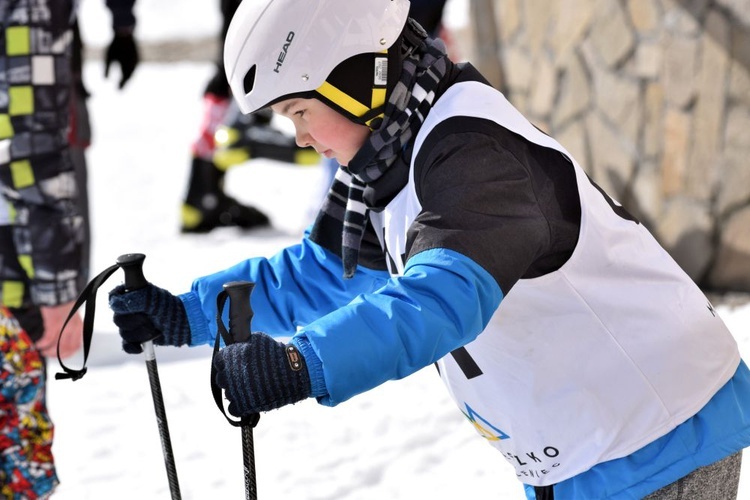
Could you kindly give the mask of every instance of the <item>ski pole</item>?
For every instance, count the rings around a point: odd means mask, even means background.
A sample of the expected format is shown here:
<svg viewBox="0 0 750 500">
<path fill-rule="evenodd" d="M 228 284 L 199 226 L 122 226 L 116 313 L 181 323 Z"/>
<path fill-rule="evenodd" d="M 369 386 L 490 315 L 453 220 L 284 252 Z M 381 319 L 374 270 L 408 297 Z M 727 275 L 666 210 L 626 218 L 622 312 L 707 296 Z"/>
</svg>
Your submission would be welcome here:
<svg viewBox="0 0 750 500">
<path fill-rule="evenodd" d="M 180 500 L 181 497 L 166 415 L 159 378 L 153 342 L 147 341 L 142 344 L 145 357 L 152 395 L 161 442 L 172 500 Z M 117 264 L 122 268 L 125 276 L 124 284 L 127 292 L 139 289 L 148 285 L 148 281 L 144 277 L 142 267 L 146 255 L 134 253 L 121 255 L 117 260 Z"/>
<path fill-rule="evenodd" d="M 229 309 L 229 335 L 232 343 L 247 341 L 251 334 L 251 323 L 253 312 L 250 303 L 250 297 L 254 284 L 246 281 L 236 281 L 222 285 L 230 300 Z M 257 489 L 254 451 L 253 428 L 257 423 L 259 417 L 254 414 L 251 421 L 241 425 L 244 476 L 246 500 L 257 500 Z"/>
</svg>

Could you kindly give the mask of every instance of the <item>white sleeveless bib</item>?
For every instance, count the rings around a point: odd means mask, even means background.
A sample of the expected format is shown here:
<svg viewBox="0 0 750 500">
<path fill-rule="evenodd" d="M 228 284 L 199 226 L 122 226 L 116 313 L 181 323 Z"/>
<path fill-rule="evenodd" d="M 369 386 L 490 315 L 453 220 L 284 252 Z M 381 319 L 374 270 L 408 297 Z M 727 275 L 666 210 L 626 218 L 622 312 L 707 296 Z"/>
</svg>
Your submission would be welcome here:
<svg viewBox="0 0 750 500">
<path fill-rule="evenodd" d="M 582 215 L 578 246 L 563 268 L 539 278 L 519 281 L 506 296 L 483 333 L 465 348 L 483 374 L 468 380 L 452 355 L 438 361 L 441 376 L 456 404 L 487 440 L 504 454 L 524 483 L 538 486 L 554 484 L 585 471 L 598 463 L 626 456 L 662 436 L 699 411 L 731 377 L 741 360 L 735 341 L 702 292 L 641 225 L 618 214 L 620 207 L 600 192 L 562 146 L 533 127 L 499 92 L 481 83 L 467 82 L 454 85 L 436 102 L 416 139 L 413 159 L 430 131 L 443 120 L 459 115 L 489 119 L 537 144 L 557 150 L 573 161 L 581 203 Z M 393 275 L 403 274 L 407 230 L 421 209 L 415 190 L 412 167 L 409 183 L 382 212 L 369 215 L 390 257 Z"/>
</svg>

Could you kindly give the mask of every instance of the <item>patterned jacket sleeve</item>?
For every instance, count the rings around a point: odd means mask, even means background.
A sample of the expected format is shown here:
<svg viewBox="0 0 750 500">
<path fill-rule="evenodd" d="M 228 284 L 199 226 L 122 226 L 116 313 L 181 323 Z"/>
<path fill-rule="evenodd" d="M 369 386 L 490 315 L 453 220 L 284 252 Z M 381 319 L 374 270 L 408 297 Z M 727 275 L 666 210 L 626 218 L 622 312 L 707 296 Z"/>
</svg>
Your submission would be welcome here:
<svg viewBox="0 0 750 500">
<path fill-rule="evenodd" d="M 6 210 L 5 222 L 12 225 L 12 242 L 2 241 L 3 255 L 0 267 L 14 266 L 22 268 L 27 278 L 15 283 L 3 281 L 3 302 L 10 306 L 18 306 L 26 284 L 30 284 L 32 301 L 39 305 L 56 305 L 76 299 L 76 279 L 80 271 L 82 242 L 82 219 L 76 205 L 78 195 L 67 141 L 71 81 L 70 66 L 72 2 L 56 1 L 36 2 L 32 10 L 26 2 L 10 0 L 3 18 L 3 42 L 0 46 L 0 71 L 4 72 L 0 81 L 0 185 Z"/>
</svg>

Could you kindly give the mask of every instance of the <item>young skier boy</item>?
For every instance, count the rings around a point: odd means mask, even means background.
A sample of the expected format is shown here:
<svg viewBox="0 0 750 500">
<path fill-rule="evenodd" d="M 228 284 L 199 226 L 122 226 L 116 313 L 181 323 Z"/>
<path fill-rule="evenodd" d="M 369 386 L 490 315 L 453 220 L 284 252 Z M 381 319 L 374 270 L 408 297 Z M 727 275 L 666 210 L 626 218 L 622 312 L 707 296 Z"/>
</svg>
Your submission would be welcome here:
<svg viewBox="0 0 750 500">
<path fill-rule="evenodd" d="M 407 0 L 245 1 L 235 15 L 226 39 L 225 64 L 233 93 L 245 114 L 269 107 L 294 122 L 298 141 L 343 164 L 309 236 L 271 258 L 254 258 L 195 281 L 191 291 L 177 297 L 153 285 L 130 293 L 117 287 L 109 297 L 127 352 L 140 351 L 139 343 L 151 339 L 162 345 L 201 345 L 216 338 L 216 297 L 226 281 L 253 280 L 254 327 L 271 335 L 293 337 L 286 345 L 263 333 L 253 333 L 247 342 L 229 345 L 216 356 L 217 384 L 226 390 L 230 413 L 239 416 L 273 409 L 311 397 L 331 407 L 391 379 L 399 379 L 433 363 L 460 410 L 513 465 L 530 498 L 736 498 L 741 452 L 750 442 L 750 374 L 731 335 L 704 295 L 639 223 L 589 179 L 565 148 L 529 123 L 470 64 L 454 64 L 445 55 L 444 46 L 407 19 Z"/>
</svg>

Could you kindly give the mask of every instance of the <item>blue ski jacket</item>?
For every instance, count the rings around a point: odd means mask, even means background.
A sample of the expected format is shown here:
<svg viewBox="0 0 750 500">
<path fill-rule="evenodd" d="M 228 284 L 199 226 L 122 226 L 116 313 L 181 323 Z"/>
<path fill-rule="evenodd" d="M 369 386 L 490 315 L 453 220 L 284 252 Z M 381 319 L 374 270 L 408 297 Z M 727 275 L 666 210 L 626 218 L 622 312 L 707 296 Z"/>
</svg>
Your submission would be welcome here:
<svg viewBox="0 0 750 500">
<path fill-rule="evenodd" d="M 327 393 L 320 401 L 324 404 L 335 405 L 388 380 L 403 378 L 432 363 L 476 337 L 483 330 L 503 296 L 495 280 L 476 263 L 455 252 L 443 249 L 426 251 L 411 260 L 403 276 L 391 278 L 387 272 L 360 268 L 352 279 L 343 279 L 340 259 L 306 237 L 299 245 L 285 249 L 270 259 L 250 259 L 221 272 L 196 280 L 191 292 L 180 296 L 188 310 L 193 346 L 213 342 L 217 333 L 215 322 L 215 299 L 227 281 L 248 280 L 255 282 L 251 300 L 254 311 L 253 329 L 279 337 L 290 337 L 302 331 L 306 337 L 314 336 L 317 355 L 323 359 Z M 336 331 L 358 332 L 355 342 L 344 342 L 330 335 L 330 324 L 336 324 Z"/>
</svg>

